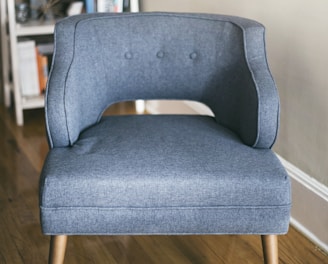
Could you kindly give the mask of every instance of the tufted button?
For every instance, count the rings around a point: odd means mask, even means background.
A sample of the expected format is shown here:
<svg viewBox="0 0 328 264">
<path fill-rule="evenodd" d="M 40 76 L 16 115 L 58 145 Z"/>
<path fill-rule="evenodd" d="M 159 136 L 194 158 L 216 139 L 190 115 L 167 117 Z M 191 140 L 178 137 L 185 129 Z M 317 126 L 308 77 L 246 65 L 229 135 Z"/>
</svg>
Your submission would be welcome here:
<svg viewBox="0 0 328 264">
<path fill-rule="evenodd" d="M 164 52 L 163 51 L 159 51 L 159 53 L 158 51 L 156 55 L 157 57 L 158 58 L 163 58 L 164 56 Z"/>
<path fill-rule="evenodd" d="M 132 59 L 133 55 L 131 52 L 126 52 L 124 56 L 126 60 L 127 59 Z"/>
<path fill-rule="evenodd" d="M 190 52 L 189 58 L 193 60 L 196 59 L 198 55 L 197 52 L 192 52 L 191 54 Z"/>
</svg>

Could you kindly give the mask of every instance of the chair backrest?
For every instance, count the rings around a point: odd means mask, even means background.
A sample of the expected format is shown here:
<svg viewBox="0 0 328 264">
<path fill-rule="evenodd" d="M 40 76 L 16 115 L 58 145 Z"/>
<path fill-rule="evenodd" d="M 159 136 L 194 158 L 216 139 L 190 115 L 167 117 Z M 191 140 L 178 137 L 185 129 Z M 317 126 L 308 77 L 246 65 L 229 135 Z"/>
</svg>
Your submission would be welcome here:
<svg viewBox="0 0 328 264">
<path fill-rule="evenodd" d="M 264 45 L 264 28 L 256 22 L 245 19 L 227 16 L 196 14 L 140 13 L 142 14 L 102 14 L 84 15 L 68 18 L 57 23 L 55 31 L 55 53 L 47 92 L 46 113 L 48 132 L 51 147 L 58 146 L 68 146 L 76 141 L 81 131 L 99 121 L 102 113 L 109 105 L 119 101 L 142 99 L 185 99 L 198 101 L 206 104 L 211 108 L 219 122 L 237 132 L 246 144 L 259 147 L 270 147 L 274 142 L 276 135 L 279 106 L 275 86 L 267 66 Z M 258 115 L 265 107 L 269 107 L 269 114 L 265 113 L 264 119 Z M 265 101 L 267 94 L 262 94 L 261 89 L 270 91 L 272 99 Z M 267 126 L 264 132 L 270 136 L 261 136 L 261 126 Z"/>
</svg>

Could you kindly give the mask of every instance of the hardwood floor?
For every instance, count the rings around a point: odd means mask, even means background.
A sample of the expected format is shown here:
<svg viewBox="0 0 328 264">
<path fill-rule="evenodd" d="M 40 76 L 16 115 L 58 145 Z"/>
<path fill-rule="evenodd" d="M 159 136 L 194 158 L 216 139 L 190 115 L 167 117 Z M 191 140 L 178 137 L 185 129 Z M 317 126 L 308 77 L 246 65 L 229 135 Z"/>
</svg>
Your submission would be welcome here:
<svg viewBox="0 0 328 264">
<path fill-rule="evenodd" d="M 49 237 L 42 235 L 39 220 L 38 197 L 38 181 L 41 168 L 48 149 L 46 140 L 43 117 L 43 109 L 24 111 L 25 126 L 21 127 L 16 127 L 13 111 L 0 106 L 0 259 L 0 264 L 5 263 L 15 264 L 24 263 L 46 263 L 48 255 Z M 151 263 L 197 263 L 201 264 L 216 263 L 263 263 L 260 236 L 234 236 L 118 236 L 114 237 L 106 236 L 81 236 L 69 237 L 66 255 L 66 263 L 138 263 L 146 264 Z M 328 263 L 328 256 L 291 227 L 289 233 L 285 236 L 279 237 L 279 245 L 280 263 L 302 263 L 317 264 Z M 132 104 L 122 104 L 108 110 L 106 114 L 133 112 Z"/>
</svg>

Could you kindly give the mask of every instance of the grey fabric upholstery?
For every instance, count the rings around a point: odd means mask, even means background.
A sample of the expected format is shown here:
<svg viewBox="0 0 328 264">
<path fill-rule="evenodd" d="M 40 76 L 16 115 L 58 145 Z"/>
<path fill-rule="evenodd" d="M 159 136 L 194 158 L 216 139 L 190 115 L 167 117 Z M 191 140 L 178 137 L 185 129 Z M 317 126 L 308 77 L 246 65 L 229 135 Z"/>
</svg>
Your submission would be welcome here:
<svg viewBox="0 0 328 264">
<path fill-rule="evenodd" d="M 270 148 L 275 140 L 278 126 L 279 104 L 277 92 L 266 62 L 264 39 L 264 28 L 256 22 L 240 18 L 205 14 L 141 13 L 137 14 L 104 14 L 82 15 L 65 19 L 56 25 L 54 59 L 46 96 L 46 119 L 50 150 L 43 168 L 40 183 L 40 208 L 42 229 L 45 234 L 285 234 L 288 230 L 290 207 L 290 181 L 284 169 Z M 213 110 L 215 118 L 206 116 L 166 115 L 114 116 L 102 117 L 102 112 L 114 102 L 137 99 L 188 99 L 203 102 Z"/>
</svg>

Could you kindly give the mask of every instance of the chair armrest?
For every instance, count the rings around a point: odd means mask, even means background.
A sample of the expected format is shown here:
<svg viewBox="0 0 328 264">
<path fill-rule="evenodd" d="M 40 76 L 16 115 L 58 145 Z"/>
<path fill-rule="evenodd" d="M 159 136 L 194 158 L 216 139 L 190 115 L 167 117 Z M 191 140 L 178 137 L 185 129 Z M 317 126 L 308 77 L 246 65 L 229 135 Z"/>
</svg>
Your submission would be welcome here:
<svg viewBox="0 0 328 264">
<path fill-rule="evenodd" d="M 219 94 L 208 99 L 207 103 L 214 113 L 218 122 L 223 125 L 236 132 L 241 138 L 245 144 L 257 148 L 271 148 L 276 139 L 279 121 L 279 99 L 278 92 L 268 66 L 265 47 L 265 28 L 261 25 L 243 25 L 238 21 L 239 26 L 243 30 L 244 56 L 237 69 L 233 69 L 225 76 L 229 76 L 227 82 L 228 83 L 226 92 L 221 90 Z"/>
<path fill-rule="evenodd" d="M 81 92 L 72 96 L 72 95 L 67 99 L 67 95 L 66 83 L 74 57 L 75 34 L 76 26 L 81 20 L 94 16 L 86 14 L 85 15 L 75 16 L 65 18 L 56 23 L 54 34 L 54 41 L 55 45 L 52 64 L 46 91 L 45 100 L 45 106 L 46 126 L 48 141 L 50 148 L 57 147 L 66 147 L 72 145 L 77 139 L 81 130 L 85 129 L 85 127 L 81 127 L 81 120 L 84 118 L 89 118 L 89 126 L 97 121 L 99 115 L 95 115 L 92 117 L 86 117 L 85 113 L 81 113 L 88 96 Z M 97 17 L 105 16 L 105 13 L 98 13 Z"/>
</svg>

